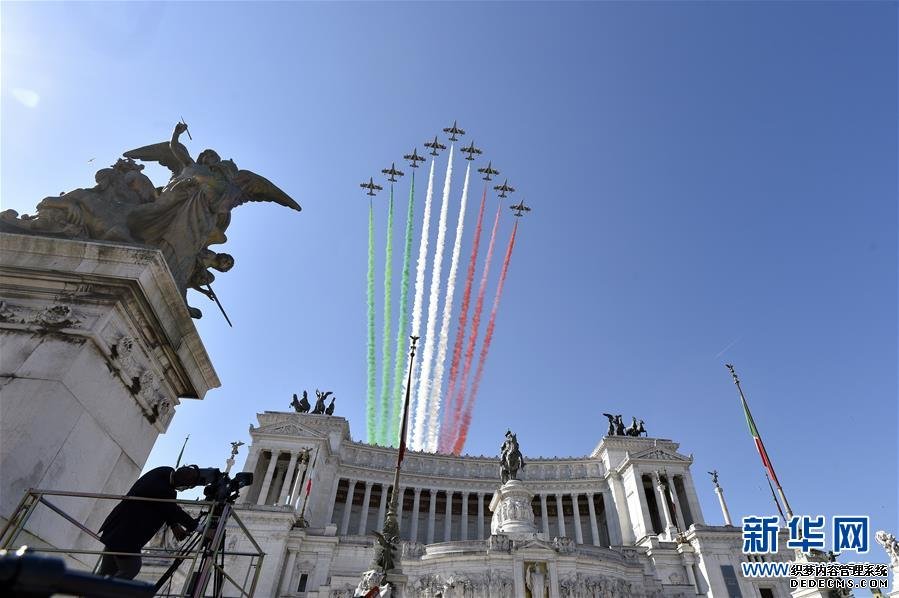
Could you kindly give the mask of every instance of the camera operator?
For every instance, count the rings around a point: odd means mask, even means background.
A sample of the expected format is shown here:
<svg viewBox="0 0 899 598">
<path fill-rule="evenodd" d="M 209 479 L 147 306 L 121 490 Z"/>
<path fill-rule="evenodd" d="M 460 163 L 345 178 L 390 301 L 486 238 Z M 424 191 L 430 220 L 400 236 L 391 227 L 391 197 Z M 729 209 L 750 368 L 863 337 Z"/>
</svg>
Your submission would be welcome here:
<svg viewBox="0 0 899 598">
<path fill-rule="evenodd" d="M 112 510 L 100 528 L 100 535 L 107 551 L 134 553 L 128 556 L 103 555 L 98 573 L 132 580 L 139 572 L 142 565 L 140 553 L 143 547 L 165 523 L 169 525 L 176 539 L 181 540 L 197 528 L 198 522 L 176 504 L 170 503 L 124 499 Z M 201 485 L 200 472 L 195 464 L 176 469 L 169 467 L 158 467 L 148 472 L 138 479 L 128 492 L 126 496 L 160 499 L 176 499 L 178 491 Z"/>
</svg>

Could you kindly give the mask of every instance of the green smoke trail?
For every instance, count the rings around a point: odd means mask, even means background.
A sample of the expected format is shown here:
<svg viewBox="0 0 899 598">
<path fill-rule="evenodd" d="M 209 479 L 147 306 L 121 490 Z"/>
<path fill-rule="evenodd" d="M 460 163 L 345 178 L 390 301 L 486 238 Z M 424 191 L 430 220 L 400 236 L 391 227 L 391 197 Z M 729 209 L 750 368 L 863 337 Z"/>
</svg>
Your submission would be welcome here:
<svg viewBox="0 0 899 598">
<path fill-rule="evenodd" d="M 413 169 L 405 232 L 398 322 L 397 327 L 397 333 L 394 376 L 392 394 L 392 415 L 388 432 L 386 445 L 397 446 L 402 405 L 403 380 L 406 364 L 405 351 L 409 324 L 408 319 L 408 296 L 410 273 L 410 266 L 413 235 L 414 200 L 414 191 L 415 173 Z"/>
<path fill-rule="evenodd" d="M 382 361 L 381 399 L 379 413 L 379 421 L 377 431 L 377 440 L 379 445 L 387 445 L 388 439 L 390 408 L 390 361 L 388 357 L 390 350 L 390 340 L 392 292 L 392 234 L 394 209 L 393 188 L 391 183 L 387 221 L 384 281 L 384 305 L 382 347 L 381 357 Z"/>
<path fill-rule="evenodd" d="M 375 368 L 375 324 L 374 291 L 374 226 L 373 207 L 370 202 L 368 237 L 368 259 L 367 282 L 367 326 L 368 330 L 367 363 L 367 438 L 370 443 L 376 441 Z"/>
</svg>

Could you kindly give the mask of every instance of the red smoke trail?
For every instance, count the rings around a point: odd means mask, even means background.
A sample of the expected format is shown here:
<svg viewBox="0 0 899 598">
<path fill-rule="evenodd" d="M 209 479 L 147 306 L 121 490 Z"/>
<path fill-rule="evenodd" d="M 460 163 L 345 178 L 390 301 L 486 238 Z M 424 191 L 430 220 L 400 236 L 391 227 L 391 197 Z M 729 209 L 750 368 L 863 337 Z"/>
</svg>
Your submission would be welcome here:
<svg viewBox="0 0 899 598">
<path fill-rule="evenodd" d="M 471 325 L 471 330 L 466 350 L 461 380 L 458 385 L 454 405 L 453 419 L 455 423 L 449 433 L 448 444 L 454 445 L 459 432 L 459 425 L 463 409 L 465 388 L 466 389 L 478 333 L 490 266 L 494 249 L 499 220 L 501 206 L 498 206 L 489 242 Z"/>
<path fill-rule="evenodd" d="M 457 439 L 453 448 L 453 454 L 460 454 L 466 439 L 474 404 L 482 377 L 484 367 L 495 327 L 495 321 L 500 299 L 505 281 L 516 236 L 518 222 L 516 220 L 509 242 L 505 256 L 500 277 L 496 291 L 489 321 L 487 326 L 477 369 L 465 409 Z"/>
<path fill-rule="evenodd" d="M 458 377 L 460 359 L 462 354 L 462 350 L 473 282 L 479 248 L 479 241 L 481 236 L 487 189 L 486 183 L 484 190 L 477 220 L 472 251 L 466 277 L 466 283 L 463 294 L 453 351 L 448 386 L 446 394 L 448 401 L 445 406 L 438 450 L 442 452 L 448 452 L 452 445 L 455 428 L 458 419 L 455 406 L 454 393 Z"/>
</svg>

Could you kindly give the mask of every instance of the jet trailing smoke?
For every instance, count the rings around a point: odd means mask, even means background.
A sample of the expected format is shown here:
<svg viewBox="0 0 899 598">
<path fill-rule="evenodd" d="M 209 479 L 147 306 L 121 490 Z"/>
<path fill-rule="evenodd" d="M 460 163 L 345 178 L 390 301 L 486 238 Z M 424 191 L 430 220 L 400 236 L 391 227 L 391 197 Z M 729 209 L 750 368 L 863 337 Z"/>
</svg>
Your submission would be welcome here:
<svg viewBox="0 0 899 598">
<path fill-rule="evenodd" d="M 481 269 L 481 274 L 474 307 L 470 310 L 487 200 L 487 184 L 483 192 L 472 239 L 460 306 L 454 304 L 460 258 L 465 250 L 465 222 L 472 164 L 467 166 L 461 191 L 448 272 L 443 280 L 443 265 L 447 242 L 448 216 L 452 195 L 454 142 L 465 132 L 454 123 L 447 129 L 449 149 L 432 256 L 429 251 L 436 162 L 446 147 L 438 137 L 425 144 L 433 158 L 430 162 L 427 189 L 422 207 L 420 226 L 416 226 L 415 173 L 411 175 L 405 228 L 402 238 L 402 260 L 399 265 L 399 299 L 393 298 L 394 252 L 394 185 L 402 175 L 393 164 L 383 171 L 391 184 L 387 210 L 384 257 L 380 368 L 377 368 L 374 289 L 376 276 L 375 268 L 374 207 L 370 202 L 366 288 L 367 390 L 366 418 L 368 441 L 384 445 L 397 444 L 407 378 L 412 391 L 406 442 L 411 450 L 460 453 L 464 446 L 495 330 L 500 302 L 518 229 L 517 221 L 513 227 L 498 279 L 492 307 L 485 330 L 481 331 L 481 322 L 496 241 L 503 223 L 498 205 Z M 422 337 L 421 359 L 407 372 L 406 336 Z M 420 231 L 414 285 L 411 280 L 412 249 L 415 233 Z M 460 150 L 470 162 L 483 152 L 472 143 Z M 515 190 L 506 182 L 493 187 L 501 201 Z M 490 162 L 478 169 L 487 182 L 498 172 Z M 361 185 L 371 197 L 383 188 L 371 179 Z M 404 157 L 414 169 L 424 160 L 416 150 Z M 468 387 L 481 333 L 483 337 L 471 387 Z M 523 202 L 511 208 L 520 217 L 529 210 Z M 429 280 L 427 311 L 424 307 L 426 276 Z M 453 333 L 454 341 L 450 352 L 450 337 Z M 380 394 L 376 390 L 380 374 Z"/>
</svg>

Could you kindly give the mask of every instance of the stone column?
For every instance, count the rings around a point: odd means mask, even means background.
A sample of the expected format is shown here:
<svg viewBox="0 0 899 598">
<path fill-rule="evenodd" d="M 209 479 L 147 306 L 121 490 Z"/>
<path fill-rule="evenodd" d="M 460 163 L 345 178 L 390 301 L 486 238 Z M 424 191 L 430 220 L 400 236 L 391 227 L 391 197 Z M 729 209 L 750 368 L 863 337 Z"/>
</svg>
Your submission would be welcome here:
<svg viewBox="0 0 899 598">
<path fill-rule="evenodd" d="M 443 542 L 451 541 L 452 522 L 452 510 L 453 492 L 449 490 L 445 492 L 446 501 L 445 508 L 444 533 Z"/>
<path fill-rule="evenodd" d="M 677 527 L 681 531 L 686 531 L 686 526 L 685 521 L 679 500 L 674 485 L 674 480 L 673 476 L 668 476 L 668 493 L 670 496 L 675 509 L 675 519 Z"/>
<path fill-rule="evenodd" d="M 293 477 L 298 455 L 297 451 L 291 451 L 289 463 L 287 467 L 279 496 L 278 504 L 283 505 L 289 505 L 292 488 Z"/>
<path fill-rule="evenodd" d="M 369 513 L 372 482 L 366 480 L 362 508 L 359 524 L 358 533 L 360 535 L 367 535 L 367 522 Z"/>
<path fill-rule="evenodd" d="M 683 477 L 684 489 L 688 504 L 692 517 L 694 523 L 701 525 L 705 523 L 698 497 L 696 494 L 691 472 L 688 469 L 683 472 Z"/>
<path fill-rule="evenodd" d="M 259 457 L 262 451 L 257 447 L 251 446 L 247 459 L 244 465 L 243 471 L 246 472 L 254 473 L 257 465 Z M 252 488 L 252 485 L 244 487 L 240 491 L 240 503 L 244 504 L 250 501 L 250 496 Z"/>
<path fill-rule="evenodd" d="M 562 494 L 556 494 L 555 496 L 557 508 L 557 514 L 558 532 L 560 537 L 563 537 L 567 535 L 565 525 L 562 498 Z"/>
<path fill-rule="evenodd" d="M 548 540 L 550 538 L 549 523 L 548 519 L 547 498 L 545 494 L 540 494 L 541 512 L 541 518 L 543 531 Z"/>
<path fill-rule="evenodd" d="M 575 527 L 575 539 L 578 544 L 583 544 L 583 536 L 580 518 L 579 503 L 578 505 L 579 497 L 578 493 L 570 495 L 573 507 L 573 515 Z"/>
<path fill-rule="evenodd" d="M 270 458 L 263 482 L 257 501 L 257 505 L 266 505 L 266 499 L 270 489 L 280 451 L 274 449 L 270 451 Z"/>
<path fill-rule="evenodd" d="M 461 520 L 460 531 L 460 538 L 463 542 L 468 540 L 468 503 L 470 494 L 467 492 L 463 492 L 462 495 Z"/>
<path fill-rule="evenodd" d="M 657 498 L 656 499 L 659 504 L 663 518 L 663 524 L 665 528 L 664 532 L 669 540 L 673 540 L 676 533 L 676 529 L 673 523 L 665 492 L 665 488 L 658 473 L 654 471 L 653 476 L 655 482 Z"/>
<path fill-rule="evenodd" d="M 336 523 L 333 520 L 337 499 L 337 493 L 339 488 L 340 478 L 339 474 L 335 471 L 334 479 L 330 495 L 330 499 L 328 505 L 328 509 L 327 516 L 325 520 L 327 524 Z M 304 500 L 308 501 L 308 497 Z"/>
<path fill-rule="evenodd" d="M 725 524 L 725 525 L 729 526 L 733 526 L 732 522 L 727 505 L 726 504 L 723 493 L 723 489 L 720 485 L 716 485 L 715 492 L 718 498 Z"/>
<path fill-rule="evenodd" d="M 379 505 L 377 520 L 377 526 L 383 525 L 385 518 L 387 501 L 388 499 L 388 486 L 385 484 L 381 484 L 381 495 Z"/>
<path fill-rule="evenodd" d="M 285 593 L 291 593 L 293 588 L 291 588 L 292 579 L 294 566 L 295 566 L 296 553 L 288 548 L 288 552 L 284 570 L 283 570 L 278 583 L 278 594 Z"/>
<path fill-rule="evenodd" d="M 410 535 L 409 537 L 411 541 L 417 542 L 419 519 L 420 502 L 421 488 L 414 488 L 414 495 L 412 512 L 411 516 L 412 518 L 411 522 Z"/>
<path fill-rule="evenodd" d="M 432 489 L 429 489 L 429 496 L 430 498 L 429 503 L 428 524 L 426 538 L 426 543 L 431 545 L 434 541 L 434 535 L 436 508 L 436 490 Z"/>
<path fill-rule="evenodd" d="M 613 501 L 606 505 L 606 513 L 611 511 L 616 514 L 619 524 L 620 535 L 622 544 L 633 544 L 636 540 L 630 516 L 629 508 L 621 476 L 617 471 L 610 471 L 609 475 L 611 491 L 613 496 Z M 642 484 L 637 490 L 642 491 Z"/>
<path fill-rule="evenodd" d="M 600 541 L 597 520 L 594 502 L 594 495 L 592 492 L 587 494 L 589 516 L 590 520 L 592 539 L 592 544 L 596 546 L 600 546 Z"/>
<path fill-rule="evenodd" d="M 348 531 L 351 509 L 352 511 L 353 501 L 357 480 L 349 480 L 348 483 L 349 483 L 346 497 L 345 506 L 342 518 L 339 534 L 343 536 L 347 535 Z"/>
<path fill-rule="evenodd" d="M 612 491 L 608 488 L 602 489 L 602 496 L 604 507 L 603 515 L 609 537 L 608 539 L 611 545 L 621 545 L 625 543 L 622 536 L 622 525 L 619 519 L 619 514 L 613 498 Z"/>
<path fill-rule="evenodd" d="M 478 519 L 477 532 L 477 536 L 478 540 L 484 540 L 484 495 L 480 492 L 478 492 L 478 509 L 477 513 Z"/>
</svg>

